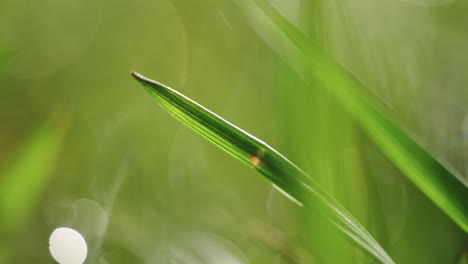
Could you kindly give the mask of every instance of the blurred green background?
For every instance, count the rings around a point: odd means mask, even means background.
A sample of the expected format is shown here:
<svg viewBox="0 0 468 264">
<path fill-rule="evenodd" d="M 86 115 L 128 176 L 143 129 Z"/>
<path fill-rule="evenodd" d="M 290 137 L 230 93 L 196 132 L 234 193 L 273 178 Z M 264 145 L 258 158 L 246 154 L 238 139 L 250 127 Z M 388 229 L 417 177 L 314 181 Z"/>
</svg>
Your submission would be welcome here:
<svg viewBox="0 0 468 264">
<path fill-rule="evenodd" d="M 131 78 L 130 71 L 135 70 L 179 90 L 277 149 L 315 178 L 367 228 L 397 263 L 457 263 L 468 244 L 466 234 L 399 172 L 325 90 L 306 83 L 300 75 L 308 61 L 289 52 L 285 43 L 266 34 L 271 28 L 258 22 L 258 6 L 248 0 L 138 0 L 134 1 L 48 0 L 1 0 L 0 5 L 0 179 L 0 199 L 12 199 L 25 208 L 18 219 L 0 220 L 0 261 L 7 263 L 54 263 L 48 248 L 48 237 L 56 227 L 67 226 L 78 230 L 88 242 L 88 263 L 372 263 L 351 245 L 330 230 L 326 223 L 300 209 L 257 175 L 175 121 L 160 108 L 140 85 Z M 406 130 L 432 154 L 466 178 L 468 174 L 468 0 L 270 0 L 274 7 L 368 86 L 393 112 L 401 127 Z M 41 140 L 42 132 L 50 138 L 28 153 L 30 146 Z M 15 185 L 11 175 L 24 175 L 23 180 Z M 18 164 L 28 168 L 12 174 Z M 25 152 L 32 158 L 19 163 Z"/>
</svg>

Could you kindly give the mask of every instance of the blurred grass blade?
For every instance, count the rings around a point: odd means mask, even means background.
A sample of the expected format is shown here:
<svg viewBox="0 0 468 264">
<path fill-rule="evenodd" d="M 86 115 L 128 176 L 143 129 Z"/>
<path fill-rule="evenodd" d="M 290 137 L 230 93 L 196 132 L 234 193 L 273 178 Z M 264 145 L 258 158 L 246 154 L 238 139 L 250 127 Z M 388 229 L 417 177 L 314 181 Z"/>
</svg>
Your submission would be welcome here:
<svg viewBox="0 0 468 264">
<path fill-rule="evenodd" d="M 272 183 L 301 204 L 318 211 L 330 220 L 335 227 L 371 257 L 375 259 L 380 263 L 394 263 L 387 254 L 365 229 L 335 200 L 318 185 L 313 179 L 275 150 L 263 142 L 230 123 L 187 97 L 164 85 L 144 77 L 135 72 L 131 74 L 139 81 L 156 100 L 164 108 L 174 117 L 217 146 L 245 164 L 253 168 Z"/>
<path fill-rule="evenodd" d="M 458 263 L 459 264 L 468 264 L 468 251 L 464 251 L 466 252 L 463 252 L 461 257 Z"/>
<path fill-rule="evenodd" d="M 65 133 L 66 123 L 64 119 L 54 117 L 46 121 L 31 134 L 30 138 L 25 141 L 25 143 L 19 151 L 17 159 L 13 161 L 7 171 L 3 173 L 0 178 L 0 236 L 3 239 L 15 234 L 23 225 L 34 208 L 47 183 L 52 170 L 55 165 Z"/>
<path fill-rule="evenodd" d="M 396 124 L 388 114 L 390 111 L 373 95 L 367 89 L 360 81 L 340 65 L 324 53 L 319 47 L 315 45 L 292 24 L 279 14 L 266 0 L 256 0 L 260 8 L 276 27 L 293 43 L 296 47 L 284 47 L 285 49 L 292 48 L 300 51 L 309 64 L 307 68 L 308 76 L 312 77 L 320 84 L 328 88 L 344 109 L 348 111 L 373 140 L 394 164 L 422 191 L 441 209 L 466 232 L 468 232 L 468 190 L 467 183 L 463 181 L 462 177 L 439 162 L 400 128 Z"/>
</svg>

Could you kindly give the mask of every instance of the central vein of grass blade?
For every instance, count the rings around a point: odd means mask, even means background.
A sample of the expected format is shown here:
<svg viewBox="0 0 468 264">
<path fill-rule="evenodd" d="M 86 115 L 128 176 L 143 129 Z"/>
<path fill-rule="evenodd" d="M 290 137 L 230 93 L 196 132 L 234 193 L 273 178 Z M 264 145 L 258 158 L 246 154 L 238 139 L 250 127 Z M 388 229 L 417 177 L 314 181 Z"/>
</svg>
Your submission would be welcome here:
<svg viewBox="0 0 468 264">
<path fill-rule="evenodd" d="M 357 220 L 332 197 L 320 187 L 318 183 L 278 152 L 265 143 L 239 128 L 187 97 L 169 87 L 144 77 L 137 73 L 131 73 L 158 102 L 165 109 L 174 117 L 217 146 L 245 164 L 253 168 L 269 181 L 301 203 L 306 207 L 319 211 L 323 216 L 327 217 L 336 228 L 365 252 L 381 263 L 395 263 L 367 231 L 359 224 Z"/>
</svg>

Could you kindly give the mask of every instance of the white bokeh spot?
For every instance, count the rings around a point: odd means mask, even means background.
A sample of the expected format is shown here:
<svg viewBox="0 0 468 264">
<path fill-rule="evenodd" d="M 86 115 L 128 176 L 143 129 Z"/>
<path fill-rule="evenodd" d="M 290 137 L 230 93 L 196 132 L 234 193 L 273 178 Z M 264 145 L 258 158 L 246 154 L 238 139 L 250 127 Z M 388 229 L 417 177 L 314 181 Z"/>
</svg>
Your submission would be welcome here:
<svg viewBox="0 0 468 264">
<path fill-rule="evenodd" d="M 59 227 L 54 230 L 51 235 L 49 241 L 49 249 L 53 257 L 58 263 L 63 264 L 83 264 L 86 258 L 87 254 L 87 245 L 85 240 L 81 234 L 77 231 L 71 228 L 65 227 Z"/>
</svg>

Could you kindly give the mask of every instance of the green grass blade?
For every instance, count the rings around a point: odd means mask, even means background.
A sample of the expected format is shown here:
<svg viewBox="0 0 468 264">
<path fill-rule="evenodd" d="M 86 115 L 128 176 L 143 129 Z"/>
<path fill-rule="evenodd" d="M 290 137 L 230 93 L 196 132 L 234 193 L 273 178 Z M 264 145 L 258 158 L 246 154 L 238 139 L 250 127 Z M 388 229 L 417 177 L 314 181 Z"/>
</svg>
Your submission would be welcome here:
<svg viewBox="0 0 468 264">
<path fill-rule="evenodd" d="M 334 199 L 317 184 L 313 179 L 275 150 L 260 140 L 237 127 L 187 97 L 172 89 L 155 81 L 146 78 L 136 73 L 131 73 L 158 102 L 165 109 L 175 118 L 229 154 L 257 171 L 273 184 L 304 206 L 316 210 L 329 219 L 335 227 L 371 257 L 375 259 L 380 263 L 394 263 L 388 255 L 364 228 Z"/>
<path fill-rule="evenodd" d="M 468 232 L 468 190 L 467 183 L 463 181 L 461 176 L 443 165 L 416 142 L 403 130 L 397 126 L 395 121 L 388 115 L 389 111 L 375 96 L 368 92 L 364 84 L 323 52 L 294 26 L 277 12 L 273 7 L 263 0 L 256 0 L 263 12 L 279 30 L 295 45 L 294 49 L 300 50 L 308 62 L 308 74 L 325 87 L 328 87 L 332 94 L 338 101 L 353 117 L 395 165 L 423 192 L 443 211 L 466 232 Z"/>
</svg>

